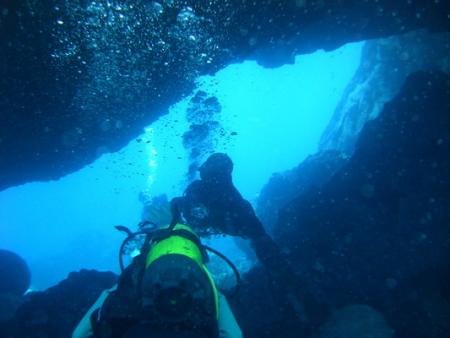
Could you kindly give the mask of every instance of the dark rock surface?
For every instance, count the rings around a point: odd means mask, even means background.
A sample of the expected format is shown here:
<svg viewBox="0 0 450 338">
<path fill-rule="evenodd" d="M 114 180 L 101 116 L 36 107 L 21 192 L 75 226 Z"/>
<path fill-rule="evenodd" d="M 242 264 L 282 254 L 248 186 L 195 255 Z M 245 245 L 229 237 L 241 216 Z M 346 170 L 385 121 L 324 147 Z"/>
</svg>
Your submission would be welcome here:
<svg viewBox="0 0 450 338">
<path fill-rule="evenodd" d="M 408 75 L 414 72 L 422 70 L 439 70 L 450 74 L 450 33 L 430 33 L 422 30 L 397 36 L 365 42 L 361 58 L 361 65 L 346 89 L 328 125 L 321 138 L 319 149 L 324 150 L 330 149 L 342 151 L 348 155 L 352 154 L 360 132 L 366 122 L 377 117 L 383 109 L 384 104 L 392 99 L 399 91 Z"/>
<path fill-rule="evenodd" d="M 91 270 L 82 270 L 78 272 L 69 273 L 69 277 L 57 285 L 43 292 L 33 292 L 25 296 L 22 306 L 17 311 L 13 319 L 4 323 L 0 323 L 0 337 L 5 338 L 34 338 L 38 337 L 53 338 L 59 338 L 70 337 L 72 332 L 82 317 L 95 301 L 103 290 L 110 288 L 115 284 L 117 277 L 114 273 L 108 272 L 99 272 Z"/>
<path fill-rule="evenodd" d="M 301 195 L 307 194 L 311 190 L 316 190 L 321 188 L 346 162 L 347 158 L 340 152 L 331 150 L 315 154 L 310 156 L 294 169 L 284 172 L 274 174 L 269 181 L 263 188 L 258 199 L 257 204 L 256 213 L 266 227 L 272 234 L 278 230 L 275 226 L 278 220 L 278 212 L 286 206 L 291 201 Z"/>
<path fill-rule="evenodd" d="M 256 267 L 243 276 L 243 281 L 238 293 L 235 297 L 228 299 L 230 306 L 243 333 L 243 336 L 247 338 L 264 338 L 283 337 L 290 338 L 299 336 L 297 331 L 290 331 L 295 324 L 283 315 L 282 311 L 279 311 L 279 305 L 274 297 L 267 274 L 262 267 Z"/>
<path fill-rule="evenodd" d="M 0 294 L 11 293 L 15 295 L 20 296 L 24 294 L 30 286 L 31 278 L 31 274 L 28 266 L 26 262 L 19 256 L 11 251 L 5 250 L 0 250 Z"/>
<path fill-rule="evenodd" d="M 331 309 L 352 304 L 366 304 L 380 311 L 395 330 L 396 337 L 448 337 L 450 330 L 450 266 L 450 127 L 450 79 L 446 74 L 438 72 L 418 72 L 409 77 L 397 96 L 386 105 L 378 118 L 366 124 L 356 145 L 356 150 L 347 163 L 321 189 L 309 191 L 290 202 L 281 212 L 278 227 L 280 244 L 289 249 L 291 259 L 318 299 L 329 304 Z"/>
<path fill-rule="evenodd" d="M 17 254 L 8 250 L 0 250 L 0 322 L 8 320 L 13 316 L 17 308 L 20 306 L 22 297 L 29 287 L 31 280 L 31 275 L 28 264 Z"/>
<path fill-rule="evenodd" d="M 332 2 L 295 0 L 289 1 L 244 1 L 239 0 L 217 1 L 124 1 L 96 2 L 46 1 L 10 1 L 2 3 L 0 10 L 0 190 L 34 180 L 56 179 L 82 167 L 96 159 L 102 153 L 118 150 L 172 104 L 192 91 L 195 78 L 200 75 L 213 73 L 229 63 L 252 58 L 267 66 L 274 66 L 293 61 L 296 54 L 311 52 L 320 48 L 330 50 L 352 41 L 388 36 L 422 28 L 434 31 L 449 31 L 450 25 L 447 15 L 450 5 L 447 1 L 391 0 L 369 1 L 345 0 Z"/>
</svg>

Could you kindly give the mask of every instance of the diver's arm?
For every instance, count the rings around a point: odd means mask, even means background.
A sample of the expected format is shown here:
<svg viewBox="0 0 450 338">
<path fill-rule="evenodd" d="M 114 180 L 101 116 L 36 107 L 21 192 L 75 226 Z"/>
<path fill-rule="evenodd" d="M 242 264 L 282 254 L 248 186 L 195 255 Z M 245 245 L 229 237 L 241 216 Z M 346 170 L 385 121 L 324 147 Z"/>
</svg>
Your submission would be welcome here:
<svg viewBox="0 0 450 338">
<path fill-rule="evenodd" d="M 117 289 L 117 284 L 109 290 L 104 290 L 96 301 L 87 312 L 83 317 L 80 322 L 75 329 L 72 334 L 72 338 L 89 338 L 93 337 L 93 329 L 91 323 L 91 316 L 94 311 L 101 308 L 104 302 L 111 292 Z"/>
<path fill-rule="evenodd" d="M 219 331 L 219 338 L 243 338 L 242 332 L 231 310 L 225 296 L 219 293 L 219 317 L 218 321 Z"/>
<path fill-rule="evenodd" d="M 250 202 L 246 200 L 240 196 L 234 200 L 230 211 L 233 215 L 233 222 L 238 236 L 248 239 L 254 240 L 258 238 L 268 236 L 265 230 L 263 225 L 259 219 L 256 215 L 254 210 Z"/>
</svg>

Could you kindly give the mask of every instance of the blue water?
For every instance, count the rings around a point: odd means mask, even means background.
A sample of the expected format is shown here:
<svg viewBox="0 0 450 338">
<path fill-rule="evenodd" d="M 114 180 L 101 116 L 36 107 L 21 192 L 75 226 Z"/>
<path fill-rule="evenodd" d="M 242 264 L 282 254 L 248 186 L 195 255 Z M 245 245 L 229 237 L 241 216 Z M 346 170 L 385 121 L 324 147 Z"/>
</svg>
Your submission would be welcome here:
<svg viewBox="0 0 450 338">
<path fill-rule="evenodd" d="M 144 130 L 142 135 L 133 140 L 119 152 L 104 155 L 86 168 L 53 182 L 38 182 L 8 189 L 0 193 L 0 247 L 14 251 L 24 257 L 30 265 L 33 274 L 32 287 L 38 289 L 49 287 L 62 279 L 71 271 L 83 268 L 118 271 L 117 256 L 118 247 L 123 237 L 112 228 L 119 223 L 133 228 L 139 222 L 142 206 L 138 197 L 141 192 L 151 195 L 166 193 L 171 197 L 181 194 L 186 184 L 185 176 L 189 162 L 180 137 L 188 127 L 184 116 L 189 97 L 171 107 L 169 113 Z M 238 133 L 229 140 L 219 140 L 215 150 L 228 152 L 235 164 L 234 182 L 245 198 L 255 203 L 260 190 L 274 172 L 290 169 L 316 150 L 319 139 L 331 116 L 345 88 L 359 65 L 362 43 L 348 45 L 329 53 L 321 52 L 297 57 L 294 65 L 286 65 L 276 69 L 265 69 L 250 61 L 229 66 L 212 76 L 198 79 L 199 88 L 217 97 L 222 107 L 220 122 L 227 131 Z M 242 255 L 231 247 L 234 242 L 223 240 L 213 242 L 233 259 L 242 259 Z"/>
</svg>

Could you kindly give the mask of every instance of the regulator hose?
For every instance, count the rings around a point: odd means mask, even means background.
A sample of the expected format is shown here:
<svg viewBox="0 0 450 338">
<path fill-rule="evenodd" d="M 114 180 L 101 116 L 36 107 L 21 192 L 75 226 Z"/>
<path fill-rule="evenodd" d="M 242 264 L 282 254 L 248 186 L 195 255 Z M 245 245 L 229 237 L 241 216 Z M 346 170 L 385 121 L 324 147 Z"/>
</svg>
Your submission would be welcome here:
<svg viewBox="0 0 450 338">
<path fill-rule="evenodd" d="M 219 257 L 227 263 L 234 273 L 235 275 L 236 281 L 236 285 L 231 292 L 227 292 L 227 296 L 232 297 L 236 295 L 239 290 L 241 282 L 241 277 L 239 272 L 235 265 L 224 255 L 220 252 L 208 246 L 202 245 L 204 249 L 213 253 Z"/>
</svg>

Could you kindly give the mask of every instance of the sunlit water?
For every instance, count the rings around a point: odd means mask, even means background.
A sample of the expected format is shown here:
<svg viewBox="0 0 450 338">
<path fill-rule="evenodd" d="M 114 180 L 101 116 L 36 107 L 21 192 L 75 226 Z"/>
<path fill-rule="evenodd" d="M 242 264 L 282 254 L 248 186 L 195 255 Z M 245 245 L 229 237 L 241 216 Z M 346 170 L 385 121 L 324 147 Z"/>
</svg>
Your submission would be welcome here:
<svg viewBox="0 0 450 338">
<path fill-rule="evenodd" d="M 38 182 L 8 189 L 0 193 L 0 247 L 15 251 L 24 257 L 30 265 L 33 275 L 32 288 L 45 288 L 63 279 L 69 272 L 83 268 L 118 271 L 117 252 L 123 235 L 113 229 L 113 225 L 122 224 L 133 228 L 140 220 L 142 205 L 138 198 L 140 192 L 155 195 L 166 192 L 171 197 L 181 194 L 186 184 L 185 177 L 188 165 L 188 156 L 182 145 L 181 136 L 188 128 L 184 117 L 189 97 L 170 108 L 170 114 L 164 116 L 143 131 L 142 135 L 133 140 L 119 152 L 105 155 L 87 167 L 53 182 Z M 211 77 L 199 78 L 199 88 L 217 97 L 222 107 L 220 121 L 224 129 L 237 134 L 218 143 L 215 150 L 228 152 L 235 164 L 234 182 L 245 198 L 254 202 L 263 186 L 274 172 L 290 169 L 316 150 L 319 139 L 348 83 L 359 65 L 362 43 L 348 45 L 329 53 L 321 52 L 297 57 L 295 65 L 286 65 L 276 69 L 264 69 L 253 62 L 231 65 Z M 230 240 L 222 238 L 211 242 L 241 266 L 245 266 L 246 257 Z"/>
</svg>

